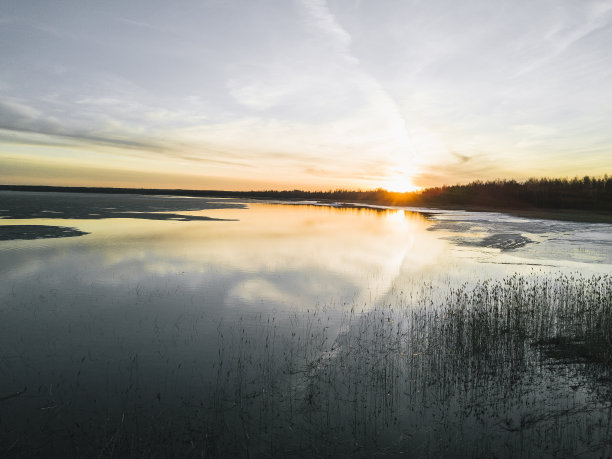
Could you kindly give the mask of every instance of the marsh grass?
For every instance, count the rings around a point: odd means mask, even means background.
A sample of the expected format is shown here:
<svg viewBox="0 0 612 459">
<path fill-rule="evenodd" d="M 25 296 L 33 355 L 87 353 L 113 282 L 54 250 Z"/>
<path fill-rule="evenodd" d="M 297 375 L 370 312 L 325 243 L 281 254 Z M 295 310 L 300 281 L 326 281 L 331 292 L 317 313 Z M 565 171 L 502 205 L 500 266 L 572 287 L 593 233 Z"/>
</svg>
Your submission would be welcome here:
<svg viewBox="0 0 612 459">
<path fill-rule="evenodd" d="M 339 321 L 319 312 L 294 316 L 286 330 L 272 319 L 251 329 L 231 329 L 232 343 L 220 347 L 215 413 L 230 449 L 220 454 L 251 456 L 363 456 L 408 454 L 412 456 L 484 456 L 527 457 L 610 453 L 610 362 L 612 327 L 612 281 L 606 276 L 589 278 L 561 276 L 555 279 L 516 275 L 501 281 L 486 281 L 453 289 L 440 304 L 423 296 L 410 300 L 399 297 L 366 313 L 346 312 Z M 328 323 L 340 323 L 334 333 Z"/>
<path fill-rule="evenodd" d="M 20 423 L 10 414 L 24 411 L 24 396 L 33 397 L 32 391 L 0 400 L 1 456 L 98 457 L 356 457 L 398 456 L 419 457 L 606 457 L 612 455 L 612 361 L 612 277 L 517 275 L 497 281 L 484 281 L 447 289 L 444 293 L 426 282 L 407 293 L 394 290 L 371 310 L 352 305 L 303 311 L 247 314 L 217 323 L 213 364 L 167 361 L 162 368 L 169 383 L 159 390 L 160 380 L 147 380 L 141 375 L 147 360 L 136 354 L 125 355 L 118 366 L 126 385 L 100 385 L 101 391 L 114 391 L 105 403 L 92 388 L 81 392 L 78 379 L 43 388 L 29 401 L 37 408 Z M 198 320 L 165 324 L 154 320 L 154 330 L 164 326 L 171 339 L 163 340 L 165 346 L 198 346 Z M 191 390 L 178 390 L 187 374 Z M 90 362 L 78 359 L 79 374 Z M 167 397 L 177 385 L 174 398 Z"/>
</svg>

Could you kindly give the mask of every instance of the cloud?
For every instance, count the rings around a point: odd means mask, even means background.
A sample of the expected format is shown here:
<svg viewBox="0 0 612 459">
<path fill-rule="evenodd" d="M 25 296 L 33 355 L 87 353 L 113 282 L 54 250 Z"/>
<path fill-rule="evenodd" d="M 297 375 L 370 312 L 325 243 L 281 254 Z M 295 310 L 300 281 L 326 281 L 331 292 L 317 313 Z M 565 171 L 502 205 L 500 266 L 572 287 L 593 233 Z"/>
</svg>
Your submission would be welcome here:
<svg viewBox="0 0 612 459">
<path fill-rule="evenodd" d="M 458 159 L 460 163 L 465 163 L 471 160 L 473 158 L 470 156 L 458 153 L 453 151 L 452 153 L 451 151 L 452 156 L 453 156 Z"/>
<path fill-rule="evenodd" d="M 414 176 L 413 180 L 414 186 L 424 187 L 428 187 L 470 182 L 479 179 L 492 179 L 508 177 L 516 177 L 516 169 L 517 164 L 512 162 L 499 160 L 497 155 L 483 154 L 475 154 L 470 156 L 462 154 L 456 152 L 452 152 L 452 156 L 457 160 L 441 163 L 431 164 L 423 166 L 419 172 Z"/>
<path fill-rule="evenodd" d="M 336 57 L 331 65 L 335 67 L 344 67 L 345 73 L 330 76 L 348 86 L 352 86 L 364 102 L 360 109 L 353 109 L 343 122 L 336 122 L 336 129 L 339 124 L 346 126 L 345 139 L 356 139 L 356 141 L 344 140 L 345 144 L 349 144 L 355 149 L 345 154 L 353 155 L 363 152 L 393 163 L 406 171 L 412 168 L 413 159 L 417 148 L 409 133 L 409 128 L 398 103 L 384 85 L 364 68 L 351 49 L 353 40 L 351 35 L 332 12 L 326 0 L 301 0 L 300 2 L 306 23 L 325 46 L 325 50 Z M 391 172 L 385 172 L 385 178 Z"/>
<path fill-rule="evenodd" d="M 304 172 L 311 175 L 326 178 L 332 178 L 338 180 L 347 180 L 347 179 L 381 183 L 391 175 L 396 164 L 388 161 L 372 159 L 356 160 L 349 164 L 325 165 L 313 166 L 311 161 L 304 168 Z"/>
<path fill-rule="evenodd" d="M 290 89 L 281 85 L 276 85 L 259 81 L 252 81 L 236 79 L 232 79 L 227 84 L 230 95 L 239 103 L 247 107 L 257 110 L 265 110 L 283 103 L 283 102 L 290 93 Z"/>
<path fill-rule="evenodd" d="M 352 39 L 350 35 L 339 23 L 336 18 L 331 12 L 326 0 L 300 0 L 299 4 L 305 13 L 306 22 L 315 30 L 322 34 L 326 42 L 339 51 L 349 61 L 356 64 L 358 61 L 350 52 L 350 46 Z"/>
<path fill-rule="evenodd" d="M 594 2 L 584 1 L 575 4 L 558 2 L 552 10 L 540 19 L 540 27 L 536 28 L 533 33 L 527 35 L 524 41 L 516 45 L 526 55 L 521 57 L 516 67 L 517 71 L 513 73 L 514 78 L 524 76 L 529 73 L 539 71 L 544 67 L 553 63 L 557 58 L 570 52 L 574 46 L 579 45 L 581 41 L 589 38 L 598 31 L 610 26 L 611 21 L 612 3 L 608 2 Z M 565 59 L 573 59 L 572 56 L 565 56 Z M 540 44 L 536 48 L 535 43 Z"/>
<path fill-rule="evenodd" d="M 14 100 L 8 100 L 0 101 L 0 129 L 35 132 L 49 132 L 59 134 L 65 133 L 61 124 L 53 117 L 46 116 L 39 110 Z"/>
<path fill-rule="evenodd" d="M 124 138 L 117 136 L 109 136 L 95 135 L 90 133 L 73 131 L 69 132 L 63 125 L 45 120 L 30 120 L 26 123 L 2 123 L 0 118 L 0 131 L 5 131 L 4 140 L 11 142 L 19 142 L 24 144 L 39 145 L 51 145 L 53 146 L 82 144 L 115 147 L 131 150 L 137 150 L 153 152 L 160 152 L 169 151 L 169 147 L 160 143 L 157 143 L 148 139 L 139 140 L 128 136 Z M 25 139 L 21 136 L 5 135 L 9 133 L 18 134 L 31 134 L 36 137 L 29 136 Z"/>
<path fill-rule="evenodd" d="M 244 63 L 230 66 L 230 77 L 226 84 L 227 89 L 231 97 L 240 104 L 250 109 L 258 111 L 264 111 L 272 108 L 293 105 L 298 105 L 302 110 L 309 105 L 316 104 L 321 95 L 318 91 L 320 81 L 306 69 L 302 72 L 296 72 L 296 67 L 300 64 L 294 64 L 291 58 L 287 58 L 279 62 L 269 63 Z"/>
<path fill-rule="evenodd" d="M 177 150 L 170 140 L 165 141 L 149 136 L 140 136 L 121 123 L 106 116 L 105 124 L 113 126 L 105 133 L 102 125 L 97 126 L 99 131 L 75 126 L 73 120 L 66 120 L 62 123 L 57 118 L 46 115 L 42 111 L 20 101 L 10 100 L 0 101 L 0 129 L 3 133 L 2 137 L 4 141 L 33 145 L 68 146 L 83 145 L 109 147 L 131 150 L 135 150 L 172 156 Z M 91 104 L 95 102 L 108 104 L 113 107 L 116 102 L 113 98 L 106 101 L 79 101 L 79 103 Z M 95 118 L 90 115 L 82 119 L 83 123 L 97 124 Z"/>
<path fill-rule="evenodd" d="M 115 21 L 129 25 L 129 26 L 133 26 L 141 28 L 149 29 L 153 30 L 157 32 L 164 31 L 163 29 L 152 25 L 152 24 L 142 21 L 120 16 L 114 18 Z"/>
</svg>

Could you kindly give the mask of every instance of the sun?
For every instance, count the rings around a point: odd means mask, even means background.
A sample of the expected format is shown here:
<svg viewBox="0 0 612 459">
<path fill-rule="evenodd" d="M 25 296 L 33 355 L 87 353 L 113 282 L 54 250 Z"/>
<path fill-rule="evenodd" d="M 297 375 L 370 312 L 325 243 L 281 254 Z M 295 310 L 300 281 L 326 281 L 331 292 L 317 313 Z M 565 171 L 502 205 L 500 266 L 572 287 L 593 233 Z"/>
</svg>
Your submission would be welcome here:
<svg viewBox="0 0 612 459">
<path fill-rule="evenodd" d="M 416 186 L 412 184 L 410 178 L 402 176 L 384 182 L 381 186 L 385 189 L 392 192 L 402 192 L 400 193 L 408 192 L 412 192 L 421 190 L 421 187 Z"/>
</svg>

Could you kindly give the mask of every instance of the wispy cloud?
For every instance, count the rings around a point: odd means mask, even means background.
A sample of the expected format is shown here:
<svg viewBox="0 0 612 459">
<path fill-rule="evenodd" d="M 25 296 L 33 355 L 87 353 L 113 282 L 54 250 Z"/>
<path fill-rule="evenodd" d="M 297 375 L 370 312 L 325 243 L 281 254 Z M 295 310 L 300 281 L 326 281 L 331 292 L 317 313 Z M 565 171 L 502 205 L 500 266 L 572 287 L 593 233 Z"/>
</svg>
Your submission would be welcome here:
<svg viewBox="0 0 612 459">
<path fill-rule="evenodd" d="M 468 155 L 457 153 L 459 152 L 451 152 L 452 155 L 459 160 L 459 163 L 465 163 L 471 160 L 472 158 L 473 157 Z"/>
<path fill-rule="evenodd" d="M 44 115 L 41 111 L 35 108 L 14 100 L 8 99 L 0 102 L 0 128 L 7 129 L 19 130 L 36 132 L 41 131 L 53 131 L 58 133 L 62 132 L 62 127 L 60 123 L 52 117 Z"/>
<path fill-rule="evenodd" d="M 501 178 L 505 177 L 522 178 L 526 178 L 524 173 L 519 175 L 513 170 L 513 165 L 509 162 L 503 162 L 492 159 L 490 154 L 480 154 L 469 157 L 456 153 L 452 155 L 458 160 L 435 165 L 425 166 L 414 178 L 414 185 L 421 187 L 428 187 L 444 185 L 451 185 L 470 182 L 478 178 Z"/>
<path fill-rule="evenodd" d="M 339 51 L 346 60 L 353 63 L 359 62 L 350 52 L 350 47 L 352 39 L 350 35 L 339 23 L 336 18 L 331 12 L 328 4 L 326 0 L 298 0 L 299 4 L 305 12 L 305 19 L 310 26 L 321 34 L 326 42 L 335 49 Z"/>
<path fill-rule="evenodd" d="M 578 10 L 560 7 L 556 9 L 557 15 L 553 14 L 550 17 L 556 20 L 543 35 L 542 42 L 546 44 L 541 55 L 520 67 L 515 76 L 520 76 L 535 70 L 559 57 L 571 47 L 599 30 L 611 26 L 612 16 L 612 2 L 584 2 Z"/>
</svg>

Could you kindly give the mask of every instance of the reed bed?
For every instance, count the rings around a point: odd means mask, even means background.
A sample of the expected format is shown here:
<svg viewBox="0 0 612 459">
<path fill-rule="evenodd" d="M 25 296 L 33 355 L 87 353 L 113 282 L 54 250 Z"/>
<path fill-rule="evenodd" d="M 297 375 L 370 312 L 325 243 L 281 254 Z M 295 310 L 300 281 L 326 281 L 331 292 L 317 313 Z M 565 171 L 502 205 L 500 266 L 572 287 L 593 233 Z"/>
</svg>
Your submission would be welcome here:
<svg viewBox="0 0 612 459">
<path fill-rule="evenodd" d="M 500 281 L 485 281 L 450 290 L 445 300 L 439 303 L 426 296 L 397 297 L 365 313 L 346 312 L 342 317 L 331 317 L 320 311 L 294 315 L 289 325 L 260 323 L 254 329 L 230 330 L 231 345 L 226 334 L 220 348 L 215 399 L 216 425 L 223 426 L 216 451 L 220 456 L 376 456 L 407 454 L 418 457 L 533 457 L 540 456 L 609 455 L 612 451 L 610 409 L 612 330 L 612 281 L 610 277 L 563 276 L 555 278 L 516 275 Z M 329 323 L 339 324 L 335 330 Z"/>
</svg>

